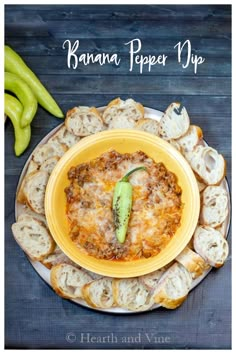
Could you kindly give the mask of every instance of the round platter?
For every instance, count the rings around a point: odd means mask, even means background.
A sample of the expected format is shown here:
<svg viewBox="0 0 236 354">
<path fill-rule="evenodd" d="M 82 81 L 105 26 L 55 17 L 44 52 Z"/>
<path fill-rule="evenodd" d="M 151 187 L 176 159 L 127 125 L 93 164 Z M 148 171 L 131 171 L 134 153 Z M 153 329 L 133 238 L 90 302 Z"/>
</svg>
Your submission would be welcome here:
<svg viewBox="0 0 236 354">
<path fill-rule="evenodd" d="M 50 278 L 50 270 L 43 265 L 39 262 L 32 261 L 30 258 L 28 258 L 33 267 L 43 280 L 51 287 Z M 229 203 L 229 211 L 228 216 L 222 226 L 222 231 L 226 238 L 229 230 L 230 222 L 230 199 L 229 186 L 225 177 L 221 184 L 222 187 L 227 191 Z M 159 121 L 163 113 L 157 110 L 145 107 L 145 117 L 153 119 Z M 115 307 L 110 309 L 95 309 L 98 311 L 111 313 L 128 314 L 135 313 L 121 308 Z M 22 181 L 25 175 L 30 161 L 33 154 L 31 154 L 26 162 L 21 174 L 19 180 L 16 192 L 16 196 L 17 195 Z M 51 131 L 48 135 L 44 137 L 38 145 L 46 143 L 61 127 L 65 123 L 62 123 Z M 15 201 L 15 215 L 16 221 L 19 216 L 25 210 L 23 205 Z M 205 278 L 212 268 L 210 268 L 203 273 L 203 275 L 194 280 L 192 284 L 191 290 L 195 287 Z M 89 306 L 86 302 L 81 299 L 71 300 L 72 301 L 77 304 L 93 309 L 93 307 Z M 151 311 L 161 306 L 156 304 L 146 311 Z M 101 107 L 97 109 L 102 113 L 105 107 Z"/>
</svg>

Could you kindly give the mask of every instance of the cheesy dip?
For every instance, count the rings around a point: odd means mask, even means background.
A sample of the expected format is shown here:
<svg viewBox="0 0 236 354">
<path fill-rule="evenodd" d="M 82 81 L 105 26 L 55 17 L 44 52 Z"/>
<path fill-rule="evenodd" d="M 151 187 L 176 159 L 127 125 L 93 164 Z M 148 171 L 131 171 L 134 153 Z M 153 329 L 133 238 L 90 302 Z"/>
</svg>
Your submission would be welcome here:
<svg viewBox="0 0 236 354">
<path fill-rule="evenodd" d="M 70 184 L 65 190 L 67 201 L 67 213 L 70 229 L 70 237 L 78 247 L 89 255 L 102 259 L 128 261 L 155 256 L 167 245 L 180 225 L 182 212 L 181 189 L 177 182 L 175 174 L 167 170 L 163 163 L 157 163 L 141 151 L 122 154 L 114 150 L 110 150 L 93 160 L 70 168 L 68 175 Z M 116 237 L 112 206 L 114 188 L 117 182 L 129 171 L 140 166 L 145 166 L 147 170 L 137 171 L 131 175 L 129 180 L 133 188 L 133 204 L 125 242 L 121 245 Z"/>
</svg>

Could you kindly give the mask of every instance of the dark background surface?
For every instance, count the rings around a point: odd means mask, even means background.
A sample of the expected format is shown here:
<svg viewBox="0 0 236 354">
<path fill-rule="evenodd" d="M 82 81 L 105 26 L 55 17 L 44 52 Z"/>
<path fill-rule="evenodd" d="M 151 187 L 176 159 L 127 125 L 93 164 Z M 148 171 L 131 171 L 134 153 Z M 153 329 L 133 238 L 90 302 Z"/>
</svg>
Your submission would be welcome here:
<svg viewBox="0 0 236 354">
<path fill-rule="evenodd" d="M 13 47 L 39 77 L 60 104 L 64 112 L 76 105 L 86 105 L 103 106 L 115 97 L 119 96 L 124 99 L 131 97 L 145 105 L 163 111 L 174 100 L 181 100 L 187 108 L 192 123 L 202 127 L 206 141 L 222 153 L 227 161 L 227 175 L 230 184 L 231 182 L 231 6 L 101 6 L 12 6 L 5 6 L 5 29 L 6 43 Z M 5 243 L 6 247 L 5 268 L 5 343 L 7 348 L 227 348 L 231 348 L 231 256 L 227 261 L 223 268 L 212 271 L 202 283 L 190 293 L 184 304 L 177 310 L 158 309 L 148 313 L 129 315 L 111 315 L 97 312 L 76 305 L 57 296 L 36 273 L 13 238 L 10 227 L 14 220 L 14 206 L 15 192 L 19 176 L 26 160 L 34 148 L 47 133 L 61 122 L 40 108 L 32 125 L 32 138 L 29 149 L 19 158 L 14 157 L 13 146 L 14 142 L 12 125 L 8 119 L 5 125 L 5 183 L 6 187 L 5 216 Z M 80 64 L 76 70 L 69 70 L 66 65 L 66 52 L 61 47 L 65 39 L 80 39 L 80 47 L 77 53 L 89 52 L 97 53 L 101 52 L 118 53 L 122 58 L 120 66 L 91 64 L 86 66 Z M 141 76 L 136 67 L 133 72 L 129 72 L 128 57 L 128 48 L 123 44 L 134 38 L 140 38 L 143 44 L 142 53 L 155 55 L 164 53 L 169 56 L 166 67 L 156 65 L 149 74 L 146 68 Z M 191 39 L 193 52 L 206 58 L 205 63 L 199 67 L 197 75 L 193 75 L 193 68 L 182 69 L 176 58 L 175 43 Z M 100 337 L 109 336 L 99 343 Z M 128 338 L 125 343 L 123 337 Z"/>
</svg>

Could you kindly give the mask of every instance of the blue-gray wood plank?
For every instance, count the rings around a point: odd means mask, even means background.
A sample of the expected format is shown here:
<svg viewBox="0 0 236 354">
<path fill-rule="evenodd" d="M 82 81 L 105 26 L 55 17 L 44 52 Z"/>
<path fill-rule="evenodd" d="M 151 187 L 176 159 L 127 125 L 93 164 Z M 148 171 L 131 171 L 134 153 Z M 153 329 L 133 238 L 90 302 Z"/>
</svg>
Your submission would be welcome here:
<svg viewBox="0 0 236 354">
<path fill-rule="evenodd" d="M 53 94 L 65 112 L 75 105 L 106 105 L 110 100 L 119 95 L 123 98 L 132 97 L 146 106 L 163 110 L 174 100 L 183 101 L 189 112 L 192 122 L 202 127 L 206 141 L 226 157 L 228 181 L 231 186 L 231 7 L 224 5 L 187 6 L 179 5 L 152 5 L 128 6 L 116 5 L 111 6 L 101 5 L 58 6 L 46 5 L 6 5 L 5 10 L 5 29 L 6 43 L 12 46 L 20 54 Z M 15 191 L 20 173 L 28 156 L 36 145 L 50 130 L 61 122 L 40 108 L 32 124 L 32 139 L 28 150 L 19 158 L 14 157 L 13 146 L 14 140 L 12 127 L 9 120 L 5 123 L 5 184 L 6 188 L 5 213 L 5 246 L 6 250 L 5 265 L 5 348 L 138 348 L 193 348 L 218 349 L 231 348 L 231 256 L 222 269 L 212 271 L 202 283 L 190 293 L 184 304 L 178 309 L 174 311 L 159 309 L 152 312 L 127 316 L 104 314 L 78 306 L 57 296 L 41 279 L 34 271 L 24 254 L 15 242 L 11 232 L 11 225 L 14 221 L 14 207 Z M 120 66 L 108 65 L 100 66 L 96 64 L 87 66 L 79 65 L 75 71 L 66 68 L 66 52 L 62 48 L 62 44 L 65 39 L 81 39 L 78 54 L 87 53 L 119 53 L 122 59 Z M 157 55 L 164 53 L 169 56 L 169 63 L 165 67 L 155 66 L 149 74 L 146 69 L 141 76 L 136 66 L 132 72 L 128 71 L 128 48 L 124 46 L 125 42 L 138 37 L 142 40 L 142 53 Z M 176 43 L 188 38 L 192 41 L 193 54 L 205 56 L 207 61 L 200 66 L 196 76 L 191 68 L 183 70 L 176 61 L 176 53 L 173 48 Z"/>
</svg>

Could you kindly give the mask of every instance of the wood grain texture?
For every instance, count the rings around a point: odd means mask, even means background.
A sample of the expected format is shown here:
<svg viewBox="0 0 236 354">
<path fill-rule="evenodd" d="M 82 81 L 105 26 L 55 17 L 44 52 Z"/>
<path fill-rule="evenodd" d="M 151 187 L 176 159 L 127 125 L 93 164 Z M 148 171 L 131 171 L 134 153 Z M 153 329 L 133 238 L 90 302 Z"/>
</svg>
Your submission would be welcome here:
<svg viewBox="0 0 236 354">
<path fill-rule="evenodd" d="M 6 43 L 12 46 L 25 60 L 51 92 L 60 104 L 64 112 L 76 105 L 90 105 L 101 106 L 105 105 L 116 96 L 123 98 L 131 97 L 149 107 L 163 110 L 174 100 L 182 101 L 187 108 L 192 122 L 202 127 L 206 141 L 225 156 L 227 163 L 227 177 L 231 186 L 231 7 L 222 5 L 188 6 L 172 5 L 108 6 L 82 5 L 78 6 L 38 5 L 6 5 L 5 10 L 5 29 Z M 151 312 L 126 316 L 106 314 L 87 309 L 60 298 L 37 275 L 24 254 L 14 240 L 11 231 L 11 225 L 14 221 L 15 192 L 19 176 L 26 160 L 39 141 L 52 129 L 63 121 L 51 116 L 40 107 L 32 124 L 32 139 L 26 152 L 19 159 L 14 156 L 13 145 L 14 141 L 12 125 L 8 119 L 5 125 L 5 275 L 5 348 L 112 349 L 229 349 L 231 345 L 231 262 L 230 256 L 222 269 L 212 271 L 202 283 L 190 293 L 185 303 L 175 311 L 160 309 Z M 105 65 L 101 67 L 97 65 L 80 66 L 75 70 L 67 70 L 66 65 L 66 54 L 61 47 L 65 38 L 80 39 L 79 55 L 84 52 L 97 53 L 103 51 L 108 53 L 119 52 L 122 59 L 120 67 Z M 165 67 L 156 66 L 149 74 L 146 70 L 141 76 L 136 67 L 131 74 L 128 70 L 128 52 L 123 43 L 139 36 L 143 42 L 142 51 L 144 55 L 166 53 L 169 57 L 169 64 Z M 206 62 L 200 67 L 196 76 L 191 68 L 183 70 L 177 62 L 173 47 L 179 40 L 191 39 L 194 54 L 206 56 Z"/>
</svg>

